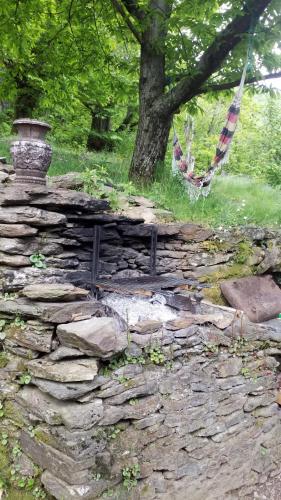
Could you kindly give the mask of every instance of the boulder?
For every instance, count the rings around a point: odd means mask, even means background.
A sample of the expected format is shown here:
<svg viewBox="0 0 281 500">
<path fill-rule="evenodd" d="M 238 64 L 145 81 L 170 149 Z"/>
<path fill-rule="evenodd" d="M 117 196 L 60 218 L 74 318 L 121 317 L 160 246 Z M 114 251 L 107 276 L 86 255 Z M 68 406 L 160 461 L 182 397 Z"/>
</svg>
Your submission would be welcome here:
<svg viewBox="0 0 281 500">
<path fill-rule="evenodd" d="M 43 359 L 33 360 L 26 364 L 29 372 L 32 376 L 58 382 L 76 382 L 93 381 L 98 371 L 98 365 L 96 359 L 83 359 L 54 362 Z"/>
<path fill-rule="evenodd" d="M 26 286 L 21 292 L 23 296 L 27 297 L 32 300 L 63 301 L 73 301 L 88 296 L 89 292 L 81 288 L 76 287 L 73 285 L 68 283 L 60 284 L 45 284 L 37 284 Z"/>
<path fill-rule="evenodd" d="M 128 344 L 127 338 L 125 332 L 120 331 L 118 320 L 106 317 L 101 317 L 73 323 L 65 324 L 60 324 L 57 329 L 57 334 L 62 345 L 76 348 L 88 355 L 93 356 L 97 356 L 105 359 L 110 357 L 114 354 L 124 350 Z"/>
<path fill-rule="evenodd" d="M 275 283 L 271 276 L 267 275 L 268 276 L 252 276 L 244 278 L 228 280 L 220 284 L 222 293 L 231 306 L 244 312 L 252 322 L 257 323 L 277 318 L 279 313 L 281 312 L 281 290 Z"/>
</svg>

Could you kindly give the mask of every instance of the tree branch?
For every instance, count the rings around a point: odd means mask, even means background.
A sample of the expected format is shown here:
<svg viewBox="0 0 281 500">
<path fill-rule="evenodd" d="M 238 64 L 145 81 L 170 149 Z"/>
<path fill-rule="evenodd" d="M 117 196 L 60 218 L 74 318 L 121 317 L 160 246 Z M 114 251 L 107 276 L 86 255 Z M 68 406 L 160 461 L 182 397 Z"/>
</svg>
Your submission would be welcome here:
<svg viewBox="0 0 281 500">
<path fill-rule="evenodd" d="M 240 83 L 240 79 L 230 82 L 224 82 L 220 84 L 211 84 L 203 88 L 199 91 L 197 95 L 203 94 L 207 93 L 211 91 L 219 91 L 228 90 L 237 87 Z M 248 78 L 246 79 L 245 84 L 250 84 L 264 80 L 279 78 L 281 78 L 281 71 L 273 73 L 271 73 L 267 74 L 263 76 L 262 75 Z"/>
<path fill-rule="evenodd" d="M 229 25 L 217 35 L 211 45 L 209 46 L 200 59 L 193 75 L 184 78 L 169 92 L 158 99 L 155 103 L 155 111 L 163 116 L 170 116 L 183 104 L 199 93 L 201 88 L 211 75 L 215 73 L 221 66 L 230 51 L 236 47 L 241 40 L 244 34 L 249 31 L 253 17 L 259 18 L 272 0 L 246 0 L 241 14 L 235 17 Z"/>
<path fill-rule="evenodd" d="M 131 15 L 140 21 L 144 19 L 145 15 L 145 12 L 140 8 L 135 0 L 121 0 L 121 1 L 126 9 L 129 13 Z"/>
<path fill-rule="evenodd" d="M 141 44 L 142 42 L 141 34 L 134 25 L 130 19 L 122 5 L 120 4 L 118 0 L 110 0 L 113 5 L 115 9 L 122 17 L 125 21 L 128 27 L 132 33 L 135 37 L 137 41 Z"/>
</svg>

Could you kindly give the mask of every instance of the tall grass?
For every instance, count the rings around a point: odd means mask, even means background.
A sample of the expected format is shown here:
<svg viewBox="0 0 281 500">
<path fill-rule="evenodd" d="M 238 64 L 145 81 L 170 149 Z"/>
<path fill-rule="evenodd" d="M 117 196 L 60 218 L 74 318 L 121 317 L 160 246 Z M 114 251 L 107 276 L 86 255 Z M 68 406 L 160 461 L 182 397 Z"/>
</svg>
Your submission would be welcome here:
<svg viewBox="0 0 281 500">
<path fill-rule="evenodd" d="M 189 198 L 185 186 L 176 178 L 172 177 L 169 158 L 165 165 L 158 169 L 155 182 L 148 188 L 141 188 L 134 186 L 128 182 L 128 173 L 132 146 L 132 142 L 129 138 L 121 143 L 116 151 L 99 153 L 77 152 L 54 145 L 52 165 L 48 174 L 52 175 L 60 175 L 72 171 L 83 172 L 86 167 L 94 168 L 98 165 L 104 166 L 114 184 L 127 185 L 127 189 L 133 193 L 142 194 L 154 200 L 158 206 L 170 210 L 178 221 L 192 221 L 213 226 L 232 226 L 253 224 L 270 227 L 281 227 L 281 190 L 270 186 L 254 178 L 227 175 L 223 176 L 218 175 L 214 180 L 210 194 L 206 199 L 202 197 L 197 201 L 192 203 Z M 9 156 L 8 140 L 1 140 L 0 145 L 0 156 Z"/>
</svg>

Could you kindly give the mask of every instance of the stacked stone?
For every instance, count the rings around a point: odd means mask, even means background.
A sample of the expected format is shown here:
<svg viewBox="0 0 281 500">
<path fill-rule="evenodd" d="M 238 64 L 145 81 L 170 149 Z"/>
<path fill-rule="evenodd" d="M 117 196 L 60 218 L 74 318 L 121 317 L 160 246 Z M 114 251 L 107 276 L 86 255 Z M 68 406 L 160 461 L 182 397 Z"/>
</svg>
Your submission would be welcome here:
<svg viewBox="0 0 281 500">
<path fill-rule="evenodd" d="M 163 324 L 158 321 L 144 321 L 127 328 L 120 318 L 110 317 L 102 305 L 93 300 L 86 300 L 85 291 L 67 285 L 32 285 L 22 290 L 23 298 L 0 301 L 0 312 L 11 319 L 17 310 L 23 322 L 3 328 L 7 335 L 5 342 L 8 351 L 10 339 L 21 349 L 29 349 L 29 353 L 9 354 L 8 364 L 0 372 L 6 398 L 4 406 L 5 418 L 20 426 L 19 442 L 24 453 L 43 469 L 42 481 L 47 491 L 56 498 L 90 499 L 106 497 L 138 499 L 202 498 L 213 492 L 214 498 L 244 497 L 269 476 L 273 477 L 280 469 L 281 437 L 280 409 L 277 403 L 277 370 L 281 352 L 281 326 L 278 320 L 262 324 L 253 324 L 230 309 L 211 306 L 203 301 L 195 313 L 183 313 L 176 319 Z M 32 380 L 15 394 L 16 381 L 27 371 Z"/>
<path fill-rule="evenodd" d="M 93 238 L 93 226 L 97 225 L 102 226 L 100 256 L 100 277 L 121 277 L 136 276 L 149 272 L 151 225 L 142 223 L 141 219 L 134 219 L 103 212 L 108 206 L 105 201 L 95 200 L 80 191 L 69 190 L 62 187 L 82 189 L 81 180 L 76 173 L 53 178 L 51 187 L 46 188 L 38 187 L 29 192 L 18 184 L 15 190 L 8 181 L 14 176 L 3 170 L 5 180 L 0 191 L 1 216 L 0 221 L 0 234 L 3 238 L 0 247 L 0 258 L 1 274 L 9 290 L 35 282 L 51 282 L 55 279 L 70 282 L 77 286 L 90 287 Z M 253 274 L 273 273 L 276 280 L 280 280 L 281 270 L 281 231 L 255 228 L 221 229 L 215 231 L 192 223 L 172 223 L 170 224 L 158 224 L 157 265 L 157 274 L 164 275 L 172 273 L 190 280 L 190 285 L 197 287 L 210 287 L 209 282 L 217 285 L 220 280 L 232 276 L 243 276 Z M 45 258 L 46 269 L 32 267 L 28 258 L 38 250 Z M 10 166 L 2 165 L 2 169 L 12 171 Z"/>
</svg>

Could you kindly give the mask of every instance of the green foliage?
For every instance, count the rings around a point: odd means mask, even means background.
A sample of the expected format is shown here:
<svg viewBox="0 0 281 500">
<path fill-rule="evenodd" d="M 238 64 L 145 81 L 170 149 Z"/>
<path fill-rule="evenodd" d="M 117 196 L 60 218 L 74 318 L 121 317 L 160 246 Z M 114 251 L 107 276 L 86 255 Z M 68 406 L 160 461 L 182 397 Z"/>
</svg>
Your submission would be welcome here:
<svg viewBox="0 0 281 500">
<path fill-rule="evenodd" d="M 26 328 L 26 322 L 20 317 L 22 316 L 17 315 L 14 320 L 11 324 L 12 328 L 13 327 L 19 328 L 23 330 Z"/>
<path fill-rule="evenodd" d="M 135 464 L 130 466 L 125 467 L 122 469 L 123 485 L 128 491 L 130 490 L 137 485 L 137 481 L 140 475 L 140 468 L 139 464 Z"/>
<path fill-rule="evenodd" d="M 31 381 L 31 376 L 27 373 L 25 373 L 21 375 L 18 382 L 21 385 L 28 385 Z"/>
<path fill-rule="evenodd" d="M 245 264 L 250 256 L 252 255 L 253 251 L 250 243 L 246 241 L 238 243 L 238 247 L 234 260 L 237 264 Z"/>
<path fill-rule="evenodd" d="M 149 358 L 149 359 L 153 364 L 160 365 L 164 364 L 165 360 L 165 357 L 160 346 L 150 346 L 150 347 L 146 349 L 146 352 Z"/>
<path fill-rule="evenodd" d="M 5 415 L 5 410 L 4 405 L 2 401 L 0 401 L 0 418 L 3 418 Z"/>
<path fill-rule="evenodd" d="M 29 259 L 32 265 L 32 267 L 35 267 L 41 269 L 45 269 L 47 266 L 45 261 L 46 257 L 42 254 L 41 253 L 37 253 L 30 256 Z"/>
<path fill-rule="evenodd" d="M 6 352 L 2 351 L 1 353 L 0 351 L 0 368 L 4 368 L 8 363 L 9 359 L 8 356 Z"/>
</svg>

